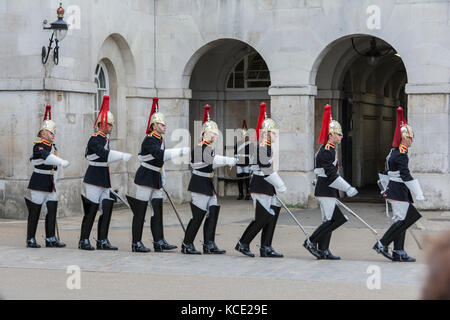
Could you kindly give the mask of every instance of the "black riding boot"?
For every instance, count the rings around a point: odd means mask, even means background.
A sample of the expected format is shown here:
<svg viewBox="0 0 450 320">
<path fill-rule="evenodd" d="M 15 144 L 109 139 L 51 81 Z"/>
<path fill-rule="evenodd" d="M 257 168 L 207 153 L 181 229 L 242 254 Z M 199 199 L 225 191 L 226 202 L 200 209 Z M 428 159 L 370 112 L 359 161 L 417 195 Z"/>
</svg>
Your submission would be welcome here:
<svg viewBox="0 0 450 320">
<path fill-rule="evenodd" d="M 332 232 L 328 232 L 330 233 L 324 235 L 321 239 L 318 244 L 319 253 L 321 254 L 321 259 L 336 260 L 340 260 L 340 256 L 334 256 L 329 249 L 329 246 L 331 238 Z"/>
<path fill-rule="evenodd" d="M 383 236 L 381 240 L 374 245 L 373 249 L 384 256 L 391 260 L 395 258 L 388 253 L 388 247 L 390 243 L 396 239 L 401 235 L 406 232 L 407 229 L 418 220 L 420 219 L 421 215 L 414 206 L 410 204 L 406 215 L 405 219 L 400 221 L 395 222 L 386 232 Z M 407 259 L 405 255 L 401 251 L 400 255 L 404 256 L 406 260 Z"/>
<path fill-rule="evenodd" d="M 133 213 L 132 228 L 132 252 L 142 252 L 144 253 L 152 251 L 150 249 L 145 247 L 141 241 L 142 240 L 142 236 L 146 212 L 148 204 L 148 201 L 142 201 L 126 195 L 126 197 Z"/>
<path fill-rule="evenodd" d="M 235 249 L 240 252 L 247 256 L 254 257 L 254 254 L 250 251 L 249 246 L 251 242 L 261 230 L 273 217 L 260 203 L 259 201 L 256 201 L 255 215 L 255 219 L 249 224 L 236 246 Z"/>
<path fill-rule="evenodd" d="M 393 256 L 393 261 L 402 262 L 415 262 L 416 260 L 415 258 L 408 256 L 408 255 L 404 249 L 404 246 L 406 231 L 401 234 L 395 239 L 394 240 L 394 248 L 392 256 Z"/>
<path fill-rule="evenodd" d="M 27 237 L 26 244 L 27 242 L 27 247 L 34 248 L 38 248 L 42 247 L 36 242 L 35 236 L 39 219 L 42 204 L 37 204 L 25 198 L 26 205 L 28 210 L 27 233 Z"/>
<path fill-rule="evenodd" d="M 251 198 L 249 190 L 250 183 L 250 179 L 248 174 L 246 174 L 246 179 L 244 180 L 246 185 L 246 193 L 245 200 L 250 200 Z"/>
<path fill-rule="evenodd" d="M 181 252 L 187 254 L 201 254 L 201 252 L 197 251 L 193 243 L 206 213 L 206 211 L 201 209 L 196 206 L 191 202 L 190 204 L 193 217 L 191 218 L 186 229 L 184 240 L 183 240 Z"/>
<path fill-rule="evenodd" d="M 322 240 L 322 238 L 336 229 L 342 225 L 347 222 L 347 218 L 343 215 L 338 206 L 336 205 L 332 216 L 330 220 L 323 222 L 313 233 L 309 238 L 310 239 L 305 240 L 304 247 L 312 254 L 318 259 L 322 259 L 322 254 L 317 247 L 318 243 Z"/>
<path fill-rule="evenodd" d="M 89 239 L 90 234 L 95 218 L 99 205 L 98 203 L 95 203 L 89 200 L 82 195 L 81 196 L 83 204 L 84 215 L 82 221 L 81 227 L 80 238 L 78 248 L 84 250 L 95 250 L 95 248 L 90 244 Z"/>
<path fill-rule="evenodd" d="M 284 256 L 276 251 L 271 247 L 272 243 L 274 232 L 279 215 L 281 208 L 276 206 L 270 206 L 275 213 L 275 214 L 271 220 L 263 227 L 261 235 L 261 240 L 260 257 L 271 257 L 280 258 Z"/>
<path fill-rule="evenodd" d="M 205 220 L 203 228 L 204 239 L 203 250 L 203 254 L 225 254 L 227 251 L 219 249 L 215 243 L 215 234 L 220 208 L 220 206 L 209 206 L 209 213 Z"/>
<path fill-rule="evenodd" d="M 238 181 L 237 179 L 239 194 L 237 200 L 241 200 L 244 199 L 243 190 L 243 186 L 244 178 L 243 180 L 244 174 L 243 173 L 237 174 Z"/>
<path fill-rule="evenodd" d="M 111 244 L 108 239 L 108 233 L 110 225 L 111 217 L 112 215 L 113 205 L 115 201 L 110 199 L 104 199 L 102 202 L 102 213 L 98 221 L 98 230 L 97 250 L 117 250 L 119 249 Z"/>
<path fill-rule="evenodd" d="M 161 198 L 151 199 L 151 202 L 154 214 L 151 218 L 151 232 L 152 230 L 154 248 L 155 252 L 161 252 L 164 250 L 169 250 L 176 249 L 177 246 L 166 243 L 168 242 L 164 239 L 163 226 L 163 199 Z"/>
<path fill-rule="evenodd" d="M 46 241 L 46 247 L 65 247 L 66 245 L 62 242 L 60 242 L 58 238 L 55 235 L 56 224 L 57 208 L 58 202 L 56 201 L 48 201 L 46 202 L 47 210 L 47 214 L 45 219 Z"/>
</svg>

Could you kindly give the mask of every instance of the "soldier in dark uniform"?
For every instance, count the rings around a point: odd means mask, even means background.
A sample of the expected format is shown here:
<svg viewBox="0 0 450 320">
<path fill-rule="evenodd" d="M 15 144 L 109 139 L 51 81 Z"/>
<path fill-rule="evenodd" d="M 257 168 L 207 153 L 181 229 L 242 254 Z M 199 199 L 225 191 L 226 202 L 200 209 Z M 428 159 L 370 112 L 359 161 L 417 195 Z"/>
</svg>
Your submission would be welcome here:
<svg viewBox="0 0 450 320">
<path fill-rule="evenodd" d="M 386 171 L 387 183 L 382 183 L 384 187 L 383 194 L 386 200 L 391 204 L 394 222 L 381 239 L 374 245 L 373 249 L 387 258 L 394 261 L 405 262 L 414 262 L 417 260 L 409 256 L 404 249 L 405 235 L 407 229 L 419 219 L 421 215 L 413 205 L 413 198 L 418 201 L 425 201 L 419 182 L 411 176 L 408 165 L 408 149 L 413 142 L 414 134 L 411 126 L 406 123 L 403 116 L 403 108 L 397 108 L 397 123 L 391 150 L 386 159 Z M 390 242 L 394 242 L 394 248 L 391 255 L 388 248 Z"/>
<path fill-rule="evenodd" d="M 317 228 L 309 238 L 305 240 L 304 247 L 313 255 L 318 259 L 324 259 L 337 260 L 341 258 L 333 255 L 329 249 L 332 232 L 343 224 L 348 220 L 336 204 L 336 200 L 339 196 L 339 191 L 346 192 L 347 196 L 352 197 L 358 193 L 356 189 L 348 184 L 338 173 L 338 160 L 336 152 L 336 146 L 342 141 L 342 130 L 340 124 L 336 121 L 331 119 L 331 106 L 326 104 L 323 119 L 321 133 L 319 139 L 321 146 L 315 157 L 315 167 L 314 171 L 317 176 L 315 188 L 315 196 L 319 203 L 322 215 L 322 219 L 323 223 Z"/>
<path fill-rule="evenodd" d="M 187 254 L 202 254 L 195 249 L 193 242 L 204 218 L 206 214 L 203 230 L 204 234 L 203 253 L 208 254 L 224 254 L 225 250 L 219 249 L 215 243 L 215 234 L 220 207 L 217 202 L 217 198 L 213 183 L 214 169 L 221 166 L 229 165 L 230 167 L 236 164 L 237 160 L 236 158 L 227 157 L 215 154 L 214 143 L 219 135 L 219 130 L 217 125 L 214 121 L 210 120 L 210 106 L 205 104 L 202 131 L 202 141 L 197 145 L 192 148 L 191 157 L 191 166 L 193 169 L 188 189 L 191 193 L 191 200 L 190 204 L 193 216 L 188 225 L 182 245 L 182 253 Z"/>
<path fill-rule="evenodd" d="M 78 248 L 84 250 L 94 250 L 90 243 L 89 238 L 97 211 L 100 207 L 101 214 L 98 221 L 98 229 L 97 249 L 102 250 L 117 250 L 118 248 L 111 245 L 108 239 L 108 234 L 115 197 L 110 193 L 111 184 L 110 180 L 109 163 L 121 160 L 128 162 L 132 155 L 128 153 L 124 153 L 109 149 L 109 137 L 114 125 L 114 116 L 109 110 L 109 96 L 105 95 L 103 98 L 102 106 L 93 128 L 98 129 L 98 131 L 92 135 L 88 142 L 85 154 L 85 156 L 89 163 L 83 182 L 85 187 L 86 197 L 81 195 L 83 204 L 84 216 L 82 221 L 80 237 Z"/>
<path fill-rule="evenodd" d="M 244 119 L 243 126 L 241 131 L 243 140 L 241 144 L 235 144 L 235 150 L 234 154 L 238 157 L 239 160 L 236 166 L 238 188 L 239 192 L 238 200 L 244 199 L 243 186 L 245 182 L 246 190 L 245 201 L 250 199 L 249 187 L 250 181 L 250 170 L 249 172 L 250 165 L 249 161 L 250 151 L 250 144 L 246 122 Z"/>
<path fill-rule="evenodd" d="M 273 167 L 273 157 L 272 144 L 275 140 L 276 136 L 275 130 L 277 129 L 274 121 L 266 116 L 266 103 L 261 103 L 258 123 L 256 129 L 256 138 L 257 142 L 256 155 L 256 164 L 253 169 L 253 173 L 250 184 L 250 193 L 253 199 L 255 210 L 255 217 L 246 229 L 237 244 L 235 249 L 247 256 L 254 257 L 249 246 L 251 242 L 262 229 L 261 238 L 260 257 L 275 257 L 280 258 L 284 256 L 276 251 L 271 246 L 275 228 L 281 207 L 276 198 L 277 193 L 284 193 L 287 189 L 283 181 Z"/>
<path fill-rule="evenodd" d="M 166 131 L 165 117 L 159 110 L 158 99 L 156 96 L 153 100 L 152 110 L 150 114 L 145 137 L 142 143 L 138 158 L 141 162 L 141 166 L 137 170 L 134 182 L 136 185 L 136 198 L 127 195 L 127 198 L 133 212 L 132 233 L 132 252 L 150 252 L 141 241 L 146 212 L 149 201 L 152 207 L 151 230 L 153 237 L 154 251 L 160 252 L 177 248 L 177 246 L 169 244 L 164 238 L 163 227 L 163 195 L 162 188 L 165 184 L 165 172 L 163 166 L 165 161 L 178 156 L 182 156 L 189 152 L 190 148 L 181 148 L 165 149 L 164 140 L 162 136 Z"/>
<path fill-rule="evenodd" d="M 31 192 L 31 201 L 25 197 L 25 201 L 28 209 L 27 238 L 27 247 L 36 248 L 40 248 L 40 246 L 36 241 L 35 236 L 41 209 L 43 203 L 46 203 L 47 210 L 47 214 L 45 219 L 46 247 L 65 247 L 65 244 L 59 241 L 55 234 L 57 207 L 56 182 L 57 180 L 58 166 L 67 167 L 69 162 L 60 158 L 58 154 L 54 139 L 56 127 L 55 123 L 51 119 L 51 106 L 47 105 L 43 123 L 37 135 L 42 140 L 34 141 L 33 153 L 30 161 L 34 168 L 28 187 Z"/>
</svg>

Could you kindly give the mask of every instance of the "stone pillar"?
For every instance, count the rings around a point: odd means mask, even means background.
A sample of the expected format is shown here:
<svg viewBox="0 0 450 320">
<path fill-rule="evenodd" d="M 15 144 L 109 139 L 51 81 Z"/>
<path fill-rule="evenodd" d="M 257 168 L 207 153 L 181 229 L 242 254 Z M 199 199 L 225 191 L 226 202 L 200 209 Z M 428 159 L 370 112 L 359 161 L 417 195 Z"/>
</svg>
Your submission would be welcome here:
<svg viewBox="0 0 450 320">
<path fill-rule="evenodd" d="M 410 159 L 410 169 L 413 177 L 418 179 L 422 187 L 426 201 L 417 204 L 420 208 L 427 209 L 437 209 L 448 210 L 450 207 L 450 194 L 449 190 L 450 172 L 450 84 L 434 85 L 407 84 L 405 90 L 408 95 L 408 122 L 412 127 L 414 131 L 414 142 L 409 151 Z"/>
<path fill-rule="evenodd" d="M 304 207 L 316 205 L 313 195 L 313 188 L 312 181 L 314 177 L 313 171 L 314 167 L 314 97 L 317 93 L 316 86 L 306 85 L 295 87 L 271 87 L 268 92 L 271 97 L 271 118 L 275 120 L 280 129 L 279 160 L 279 174 L 284 181 L 288 189 L 287 193 L 282 195 L 282 199 L 288 204 Z"/>
<path fill-rule="evenodd" d="M 181 147 L 190 147 L 189 122 L 189 103 L 192 93 L 190 89 L 157 89 L 158 98 L 160 98 L 159 105 L 166 118 L 167 128 L 167 133 L 165 137 L 166 148 Z M 168 161 L 164 164 L 167 182 L 165 188 L 173 201 L 180 203 L 186 201 L 190 201 L 190 195 L 187 189 L 191 175 L 190 166 L 190 153 L 182 159 L 180 158 Z"/>
</svg>

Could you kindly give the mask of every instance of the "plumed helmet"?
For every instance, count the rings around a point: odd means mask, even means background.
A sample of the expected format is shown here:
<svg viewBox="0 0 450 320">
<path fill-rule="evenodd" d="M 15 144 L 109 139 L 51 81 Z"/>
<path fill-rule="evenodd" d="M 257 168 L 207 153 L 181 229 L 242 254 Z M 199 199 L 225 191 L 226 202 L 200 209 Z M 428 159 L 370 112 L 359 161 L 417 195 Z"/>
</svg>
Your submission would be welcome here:
<svg viewBox="0 0 450 320">
<path fill-rule="evenodd" d="M 44 116 L 43 122 L 39 131 L 37 135 L 39 137 L 42 130 L 46 130 L 54 134 L 55 134 L 56 130 L 56 125 L 54 121 L 52 120 L 51 119 L 51 106 L 47 104 Z"/>
<path fill-rule="evenodd" d="M 148 134 L 151 126 L 151 124 L 155 124 L 160 123 L 164 125 L 166 125 L 164 113 L 163 115 L 159 110 L 159 100 L 158 96 L 153 98 L 152 106 L 150 114 L 146 131 Z"/>
<path fill-rule="evenodd" d="M 204 106 L 204 115 L 202 125 L 202 135 L 207 132 L 211 132 L 215 134 L 219 135 L 219 129 L 217 123 L 211 120 L 210 113 L 211 106 L 207 104 L 207 105 Z"/>
</svg>

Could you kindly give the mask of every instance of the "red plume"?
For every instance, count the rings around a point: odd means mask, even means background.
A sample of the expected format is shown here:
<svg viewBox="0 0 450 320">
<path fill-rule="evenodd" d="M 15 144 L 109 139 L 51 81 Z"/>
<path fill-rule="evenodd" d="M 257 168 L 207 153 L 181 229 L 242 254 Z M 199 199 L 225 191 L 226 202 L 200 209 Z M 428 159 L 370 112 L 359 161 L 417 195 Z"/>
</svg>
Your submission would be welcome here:
<svg viewBox="0 0 450 320">
<path fill-rule="evenodd" d="M 393 137 L 392 147 L 397 148 L 399 147 L 401 140 L 401 127 L 403 124 L 407 124 L 404 118 L 403 113 L 403 108 L 399 107 L 398 109 L 397 107 L 397 116 L 396 125 L 394 133 L 394 139 Z"/>
<path fill-rule="evenodd" d="M 260 137 L 260 131 L 261 127 L 266 115 L 266 104 L 267 103 L 263 102 L 260 104 L 260 108 L 259 115 L 257 125 L 256 127 L 255 140 L 258 141 Z"/>
<path fill-rule="evenodd" d="M 210 119 L 210 107 L 211 109 L 210 104 L 209 106 L 208 104 L 204 106 L 204 115 L 202 124 L 204 124 L 207 120 L 208 122 L 208 116 Z"/>
<path fill-rule="evenodd" d="M 94 130 L 97 123 L 97 121 L 99 118 L 100 116 L 100 127 L 101 129 L 105 129 L 107 125 L 107 117 L 109 109 L 109 97 L 108 95 L 104 95 L 103 97 L 102 104 L 101 108 L 97 117 L 94 123 Z"/>
<path fill-rule="evenodd" d="M 146 135 L 147 134 L 149 133 L 150 125 L 151 118 L 154 113 L 159 111 L 159 102 L 158 104 L 159 99 L 158 97 L 154 97 L 153 99 L 151 111 L 149 116 L 148 123 L 146 131 Z"/>
<path fill-rule="evenodd" d="M 243 120 L 243 124 L 242 128 L 244 129 L 248 129 L 246 122 L 246 120 Z"/>
<path fill-rule="evenodd" d="M 330 105 L 326 105 L 324 109 L 324 112 L 322 121 L 322 125 L 320 135 L 318 140 L 319 144 L 323 144 L 322 145 L 326 144 L 328 140 L 329 128 L 330 121 L 331 117 L 331 107 Z"/>
<path fill-rule="evenodd" d="M 44 122 L 46 120 L 51 120 L 51 105 L 47 105 L 46 108 L 44 116 L 44 120 L 43 118 Z"/>
</svg>

